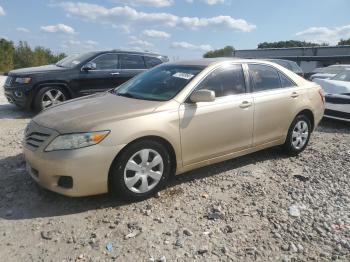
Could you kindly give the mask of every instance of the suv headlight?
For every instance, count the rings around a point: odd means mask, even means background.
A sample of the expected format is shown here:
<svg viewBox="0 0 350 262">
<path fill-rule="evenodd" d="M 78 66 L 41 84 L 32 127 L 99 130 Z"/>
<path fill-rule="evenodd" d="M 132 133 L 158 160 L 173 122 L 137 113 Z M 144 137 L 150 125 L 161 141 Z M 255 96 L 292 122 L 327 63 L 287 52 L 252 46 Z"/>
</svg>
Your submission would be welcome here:
<svg viewBox="0 0 350 262">
<path fill-rule="evenodd" d="M 63 150 L 76 149 L 90 146 L 95 145 L 101 142 L 110 132 L 111 131 L 100 131 L 96 132 L 80 133 L 72 134 L 59 135 L 46 147 L 45 151 L 47 152 L 52 151 Z"/>
<path fill-rule="evenodd" d="M 31 82 L 32 78 L 30 77 L 17 77 L 15 80 L 16 83 L 21 84 L 29 84 Z"/>
</svg>

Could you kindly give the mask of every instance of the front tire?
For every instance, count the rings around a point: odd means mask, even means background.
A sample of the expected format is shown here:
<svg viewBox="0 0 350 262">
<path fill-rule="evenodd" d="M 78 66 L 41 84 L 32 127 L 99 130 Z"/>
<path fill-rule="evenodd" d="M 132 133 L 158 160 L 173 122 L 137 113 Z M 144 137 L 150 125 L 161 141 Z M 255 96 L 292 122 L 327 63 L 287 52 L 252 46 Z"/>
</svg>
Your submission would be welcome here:
<svg viewBox="0 0 350 262">
<path fill-rule="evenodd" d="M 142 140 L 131 144 L 122 151 L 120 156 L 112 164 L 110 176 L 110 187 L 112 191 L 126 200 L 136 201 L 148 198 L 160 190 L 168 179 L 171 171 L 171 163 L 169 153 L 164 145 L 158 141 L 146 140 Z"/>
<path fill-rule="evenodd" d="M 298 115 L 293 121 L 289 129 L 287 137 L 284 145 L 283 146 L 284 151 L 288 154 L 291 155 L 297 155 L 303 151 L 306 147 L 308 144 L 310 137 L 312 129 L 311 128 L 311 123 L 309 118 L 305 115 Z"/>
</svg>

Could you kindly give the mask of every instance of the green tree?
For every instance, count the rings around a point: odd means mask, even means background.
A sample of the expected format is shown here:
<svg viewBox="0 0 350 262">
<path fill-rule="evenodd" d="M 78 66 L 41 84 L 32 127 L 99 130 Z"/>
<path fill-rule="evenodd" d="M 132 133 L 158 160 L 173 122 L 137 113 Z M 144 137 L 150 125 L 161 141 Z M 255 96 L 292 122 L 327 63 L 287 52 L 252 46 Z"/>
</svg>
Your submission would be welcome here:
<svg viewBox="0 0 350 262">
<path fill-rule="evenodd" d="M 13 60 L 14 46 L 13 42 L 9 41 L 8 41 L 5 39 L 0 39 L 0 72 L 6 72 L 12 69 L 13 69 L 14 64 Z"/>
<path fill-rule="evenodd" d="M 233 46 L 227 46 L 221 49 L 218 49 L 210 51 L 209 51 L 202 56 L 205 58 L 223 57 L 232 57 L 233 55 L 234 50 L 235 50 Z"/>
<path fill-rule="evenodd" d="M 13 42 L 0 38 L 0 72 L 6 72 L 11 70 L 15 68 L 20 68 L 33 66 L 37 66 L 55 63 L 67 56 L 63 53 L 57 54 L 53 54 L 51 50 L 47 48 L 41 47 L 35 47 L 34 50 L 30 47 L 28 43 L 24 41 L 20 41 L 16 47 Z"/>
<path fill-rule="evenodd" d="M 62 54 L 54 55 L 50 49 L 42 47 L 37 47 L 34 49 L 33 56 L 33 62 L 34 66 L 38 66 L 43 65 L 56 63 L 58 61 L 64 58 L 66 54 Z"/>
<path fill-rule="evenodd" d="M 350 38 L 346 40 L 345 39 L 341 39 L 338 43 L 337 45 L 339 46 L 346 45 L 350 45 Z"/>
<path fill-rule="evenodd" d="M 258 46 L 259 49 L 264 48 L 284 48 L 303 47 L 310 47 L 323 46 L 327 46 L 330 44 L 324 43 L 321 44 L 315 43 L 310 42 L 293 40 L 289 40 L 287 41 L 269 42 L 267 42 L 259 43 Z"/>
<path fill-rule="evenodd" d="M 27 67 L 34 66 L 34 57 L 33 52 L 31 48 L 28 44 L 28 43 L 24 41 L 20 41 L 18 45 L 16 46 L 14 54 L 14 68 L 22 68 Z"/>
</svg>

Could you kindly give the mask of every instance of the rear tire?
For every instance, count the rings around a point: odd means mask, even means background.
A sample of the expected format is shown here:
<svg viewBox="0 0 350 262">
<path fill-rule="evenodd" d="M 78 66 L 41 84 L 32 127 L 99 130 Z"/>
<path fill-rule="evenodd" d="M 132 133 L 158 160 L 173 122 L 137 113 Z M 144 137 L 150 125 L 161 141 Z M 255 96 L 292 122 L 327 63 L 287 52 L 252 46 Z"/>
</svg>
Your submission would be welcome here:
<svg viewBox="0 0 350 262">
<path fill-rule="evenodd" d="M 288 154 L 293 156 L 297 155 L 303 151 L 306 147 L 308 144 L 310 137 L 312 129 L 311 128 L 311 123 L 309 118 L 305 115 L 298 115 L 293 121 L 289 129 L 287 137 L 285 142 L 283 146 L 284 151 Z"/>
<path fill-rule="evenodd" d="M 171 162 L 169 153 L 164 145 L 158 141 L 148 140 L 141 140 L 133 143 L 129 145 L 122 151 L 120 156 L 116 158 L 111 167 L 110 176 L 110 187 L 111 191 L 124 199 L 128 201 L 137 201 L 145 199 L 153 195 L 161 189 L 169 178 L 171 171 Z"/>
<path fill-rule="evenodd" d="M 39 90 L 34 99 L 34 107 L 35 111 L 39 112 L 52 106 L 65 101 L 69 98 L 69 96 L 64 88 L 57 86 L 48 86 L 50 87 L 45 87 Z"/>
</svg>

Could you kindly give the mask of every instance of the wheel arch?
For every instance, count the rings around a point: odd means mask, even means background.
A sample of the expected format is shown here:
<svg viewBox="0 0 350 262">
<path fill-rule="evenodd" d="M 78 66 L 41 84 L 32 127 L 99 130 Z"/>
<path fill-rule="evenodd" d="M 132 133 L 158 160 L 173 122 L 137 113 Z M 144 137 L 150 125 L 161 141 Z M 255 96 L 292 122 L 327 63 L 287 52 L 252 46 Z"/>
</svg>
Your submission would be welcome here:
<svg viewBox="0 0 350 262">
<path fill-rule="evenodd" d="M 33 109 L 34 105 L 35 99 L 38 93 L 42 88 L 49 87 L 60 87 L 64 89 L 67 93 L 69 95 L 69 99 L 73 98 L 74 96 L 73 92 L 71 90 L 66 82 L 44 82 L 36 85 L 34 90 L 35 90 L 31 103 L 31 106 Z"/>
<path fill-rule="evenodd" d="M 314 131 L 315 125 L 315 120 L 313 112 L 309 109 L 305 109 L 301 110 L 298 114 L 297 113 L 295 117 L 296 117 L 300 115 L 305 115 L 310 119 L 311 125 L 311 130 Z"/>
<path fill-rule="evenodd" d="M 111 191 L 111 185 L 112 167 L 114 166 L 115 162 L 119 160 L 120 157 L 126 149 L 128 147 L 132 144 L 139 142 L 139 141 L 148 140 L 156 141 L 160 143 L 165 146 L 169 153 L 171 161 L 171 176 L 175 175 L 177 166 L 177 158 L 175 150 L 172 144 L 166 139 L 160 136 L 154 135 L 150 135 L 141 137 L 138 138 L 133 140 L 124 146 L 118 153 L 115 157 L 110 166 L 108 174 L 108 189 L 110 193 Z"/>
</svg>

